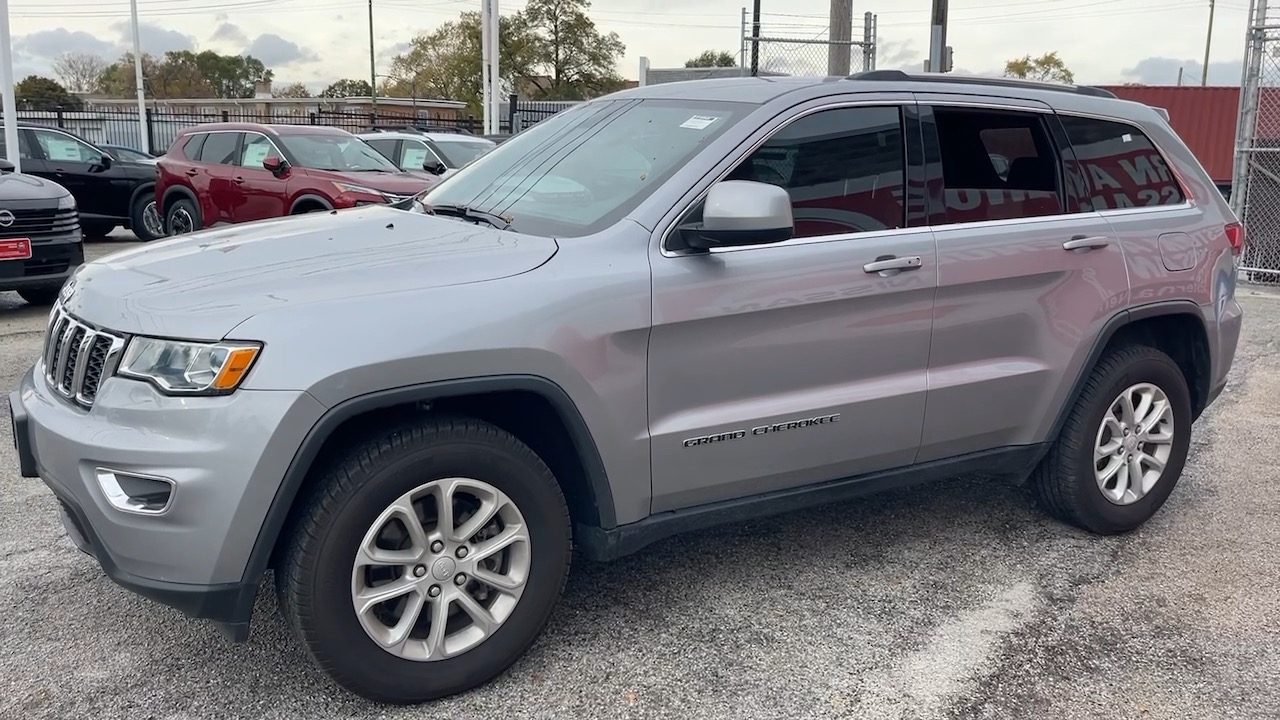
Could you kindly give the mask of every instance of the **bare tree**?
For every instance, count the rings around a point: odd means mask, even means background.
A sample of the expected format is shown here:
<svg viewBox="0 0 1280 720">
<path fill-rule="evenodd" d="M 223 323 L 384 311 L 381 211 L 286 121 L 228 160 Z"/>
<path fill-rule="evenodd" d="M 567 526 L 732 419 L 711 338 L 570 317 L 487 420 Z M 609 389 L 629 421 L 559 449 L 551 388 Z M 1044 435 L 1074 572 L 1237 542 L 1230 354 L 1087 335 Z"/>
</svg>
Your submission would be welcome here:
<svg viewBox="0 0 1280 720">
<path fill-rule="evenodd" d="M 66 88 L 72 92 L 92 92 L 96 90 L 100 80 L 109 63 L 104 59 L 94 54 L 73 52 L 60 55 L 53 63 L 53 70 Z"/>
</svg>

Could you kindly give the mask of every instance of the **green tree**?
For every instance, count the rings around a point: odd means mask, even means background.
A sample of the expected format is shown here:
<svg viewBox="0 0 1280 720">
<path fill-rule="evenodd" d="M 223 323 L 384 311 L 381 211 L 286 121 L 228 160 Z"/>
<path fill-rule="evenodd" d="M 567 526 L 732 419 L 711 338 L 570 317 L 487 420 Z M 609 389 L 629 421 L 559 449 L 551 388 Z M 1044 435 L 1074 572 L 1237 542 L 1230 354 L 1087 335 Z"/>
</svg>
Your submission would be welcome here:
<svg viewBox="0 0 1280 720">
<path fill-rule="evenodd" d="M 81 100 L 68 92 L 66 88 L 56 81 L 42 76 L 30 75 L 25 78 L 14 86 L 15 102 L 21 107 L 33 110 L 52 110 L 60 109 L 79 110 L 82 106 Z"/>
<path fill-rule="evenodd" d="M 368 80 L 341 79 L 327 86 L 318 97 L 325 98 L 366 97 L 372 96 L 372 88 Z"/>
<path fill-rule="evenodd" d="M 251 56 L 225 56 L 212 52 L 170 51 L 160 59 L 147 54 L 142 57 L 145 91 L 148 96 L 159 99 L 190 98 L 250 98 L 254 96 L 257 82 L 270 82 L 273 74 L 262 62 Z M 132 54 L 126 53 L 115 63 L 104 69 L 98 82 L 100 92 L 117 97 L 128 97 L 134 94 L 134 64 Z"/>
<path fill-rule="evenodd" d="M 308 98 L 313 97 L 305 84 L 300 82 L 295 82 L 278 89 L 273 88 L 272 96 L 276 98 Z"/>
<path fill-rule="evenodd" d="M 444 23 L 431 33 L 413 38 L 409 51 L 394 58 L 389 73 L 395 80 L 385 84 L 383 91 L 389 95 L 403 97 L 434 97 L 466 102 L 471 113 L 480 116 L 483 79 L 481 51 L 481 17 L 479 12 L 463 12 L 457 21 Z M 531 78 L 539 61 L 539 43 L 523 13 L 500 16 L 499 72 L 502 79 L 513 85 Z"/>
<path fill-rule="evenodd" d="M 550 78 L 539 99 L 556 100 L 581 100 L 621 89 L 625 83 L 615 66 L 626 50 L 617 33 L 602 34 L 588 15 L 591 4 L 589 0 L 529 0 L 523 13 L 534 33 L 538 36 L 537 49 L 540 70 Z"/>
<path fill-rule="evenodd" d="M 734 67 L 738 65 L 738 61 L 732 53 L 725 51 L 706 50 L 699 55 L 685 62 L 685 68 Z"/>
<path fill-rule="evenodd" d="M 1074 83 L 1074 75 L 1067 67 L 1056 51 L 1052 51 L 1035 58 L 1028 55 L 1008 61 L 1005 67 L 1004 76 L 1009 77 L 1070 84 Z"/>
</svg>

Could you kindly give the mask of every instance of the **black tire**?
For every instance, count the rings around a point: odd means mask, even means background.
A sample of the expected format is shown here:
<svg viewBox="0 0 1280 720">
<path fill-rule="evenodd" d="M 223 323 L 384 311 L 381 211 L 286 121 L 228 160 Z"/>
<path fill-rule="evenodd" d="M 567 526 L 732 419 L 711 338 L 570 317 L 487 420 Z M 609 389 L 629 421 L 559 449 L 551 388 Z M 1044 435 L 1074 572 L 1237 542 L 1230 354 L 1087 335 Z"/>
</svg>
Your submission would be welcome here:
<svg viewBox="0 0 1280 720">
<path fill-rule="evenodd" d="M 1130 345 L 1111 350 L 1096 365 L 1075 402 L 1060 435 L 1032 476 L 1030 485 L 1041 506 L 1057 519 L 1097 534 L 1112 535 L 1134 530 L 1154 516 L 1171 494 L 1183 470 L 1189 449 L 1192 424 L 1190 394 L 1186 379 L 1178 365 L 1166 354 L 1150 346 Z M 1164 392 L 1172 405 L 1174 429 L 1171 453 L 1161 477 L 1145 496 L 1129 505 L 1114 504 L 1105 497 L 1095 478 L 1094 448 L 1105 414 L 1123 391 L 1138 383 L 1151 383 Z"/>
<path fill-rule="evenodd" d="M 472 419 L 435 418 L 382 430 L 329 464 L 295 512 L 275 579 L 281 613 L 319 667 L 341 686 L 373 701 L 401 704 L 418 703 L 459 693 L 488 682 L 514 664 L 541 634 L 564 587 L 570 562 L 571 530 L 565 498 L 549 469 L 535 453 L 513 436 L 489 424 Z M 487 482 L 507 495 L 521 511 L 530 535 L 530 568 L 524 591 L 508 618 L 483 643 L 455 657 L 428 662 L 406 660 L 381 649 L 366 633 L 352 608 L 352 562 L 362 538 L 379 514 L 401 495 L 429 481 L 449 477 L 468 477 Z"/>
<path fill-rule="evenodd" d="M 202 229 L 202 220 L 199 209 L 195 202 L 187 198 L 180 198 L 172 203 L 166 210 L 164 224 L 166 232 L 169 236 L 177 235 Z M 175 229 L 174 222 L 181 212 L 186 212 L 193 225 L 191 230 Z"/>
<path fill-rule="evenodd" d="M 20 297 L 29 304 L 35 306 L 49 306 L 56 302 L 62 285 L 48 285 L 50 286 L 33 287 L 16 290 Z"/>
<path fill-rule="evenodd" d="M 81 226 L 82 232 L 85 238 L 90 239 L 95 239 L 107 237 L 118 225 L 107 221 L 81 220 Z"/>
<path fill-rule="evenodd" d="M 154 192 L 146 192 L 139 196 L 135 201 L 131 209 L 130 220 L 130 229 L 140 241 L 149 242 L 165 236 L 165 232 L 160 232 L 161 228 L 149 229 L 145 217 L 147 206 L 156 200 Z M 162 229 L 167 230 L 167 221 Z"/>
</svg>

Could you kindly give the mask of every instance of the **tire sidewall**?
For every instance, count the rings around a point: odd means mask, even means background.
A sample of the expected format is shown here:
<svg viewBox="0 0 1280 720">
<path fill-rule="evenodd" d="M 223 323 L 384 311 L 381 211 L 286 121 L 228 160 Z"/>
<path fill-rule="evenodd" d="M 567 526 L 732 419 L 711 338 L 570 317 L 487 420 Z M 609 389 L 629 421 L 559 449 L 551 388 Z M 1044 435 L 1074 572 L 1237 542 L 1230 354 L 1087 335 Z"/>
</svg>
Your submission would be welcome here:
<svg viewBox="0 0 1280 720">
<path fill-rule="evenodd" d="M 174 216 L 180 208 L 185 208 L 193 220 L 193 232 L 202 228 L 202 221 L 198 207 L 190 199 L 183 197 L 173 202 L 164 215 L 164 227 L 169 236 L 173 236 L 172 221 Z"/>
<path fill-rule="evenodd" d="M 337 679 L 353 681 L 360 687 L 384 687 L 383 695 L 412 696 L 423 687 L 422 699 L 454 693 L 497 675 L 517 660 L 540 631 L 560 595 L 570 540 L 568 527 L 563 521 L 563 501 L 526 459 L 493 445 L 462 441 L 448 441 L 406 451 L 377 470 L 342 501 L 340 510 L 327 521 L 306 591 L 310 599 L 310 619 L 322 653 L 331 657 L 341 654 L 360 661 L 342 663 L 360 676 Z M 427 662 L 404 660 L 385 651 L 367 636 L 355 613 L 350 594 L 354 558 L 359 544 L 375 519 L 398 497 L 427 481 L 449 477 L 464 477 L 484 481 L 504 492 L 518 507 L 529 529 L 531 565 L 528 582 L 515 609 L 494 634 L 474 648 L 452 659 Z"/>
<path fill-rule="evenodd" d="M 1188 455 L 1192 428 L 1190 395 L 1185 378 L 1176 364 L 1162 356 L 1147 355 L 1130 363 L 1103 383 L 1088 412 L 1088 434 L 1080 444 L 1074 462 L 1080 470 L 1080 482 L 1076 484 L 1080 508 L 1092 522 L 1118 532 L 1137 528 L 1156 514 L 1170 496 L 1180 477 Z M 1161 477 L 1151 492 L 1135 503 L 1122 506 L 1110 502 L 1098 487 L 1094 473 L 1094 453 L 1096 437 L 1104 417 L 1111 405 L 1124 390 L 1139 383 L 1150 383 L 1160 388 L 1170 400 L 1174 415 L 1174 438 L 1172 452 Z"/>
</svg>

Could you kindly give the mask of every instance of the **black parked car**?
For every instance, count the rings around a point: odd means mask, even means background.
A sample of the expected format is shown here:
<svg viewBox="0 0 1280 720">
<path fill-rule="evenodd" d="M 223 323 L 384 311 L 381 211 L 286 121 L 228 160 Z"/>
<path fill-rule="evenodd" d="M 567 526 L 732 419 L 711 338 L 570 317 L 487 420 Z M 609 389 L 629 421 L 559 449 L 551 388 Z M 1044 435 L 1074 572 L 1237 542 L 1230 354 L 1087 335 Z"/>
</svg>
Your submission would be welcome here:
<svg viewBox="0 0 1280 720">
<path fill-rule="evenodd" d="M 81 226 L 87 237 L 104 237 L 119 225 L 131 230 L 140 240 L 149 241 L 164 235 L 163 226 L 155 209 L 154 194 L 156 168 L 152 165 L 117 161 L 108 153 L 79 136 L 62 129 L 19 123 L 19 148 L 23 172 L 52 180 L 68 189 L 78 202 Z M 0 138 L 0 155 L 4 155 L 3 142 Z"/>
<path fill-rule="evenodd" d="M 77 217 L 76 202 L 66 188 L 54 182 L 24 173 L 15 173 L 13 164 L 0 158 L 0 290 L 15 290 L 27 302 L 36 305 L 52 305 L 66 280 L 84 261 L 83 241 Z"/>
</svg>

